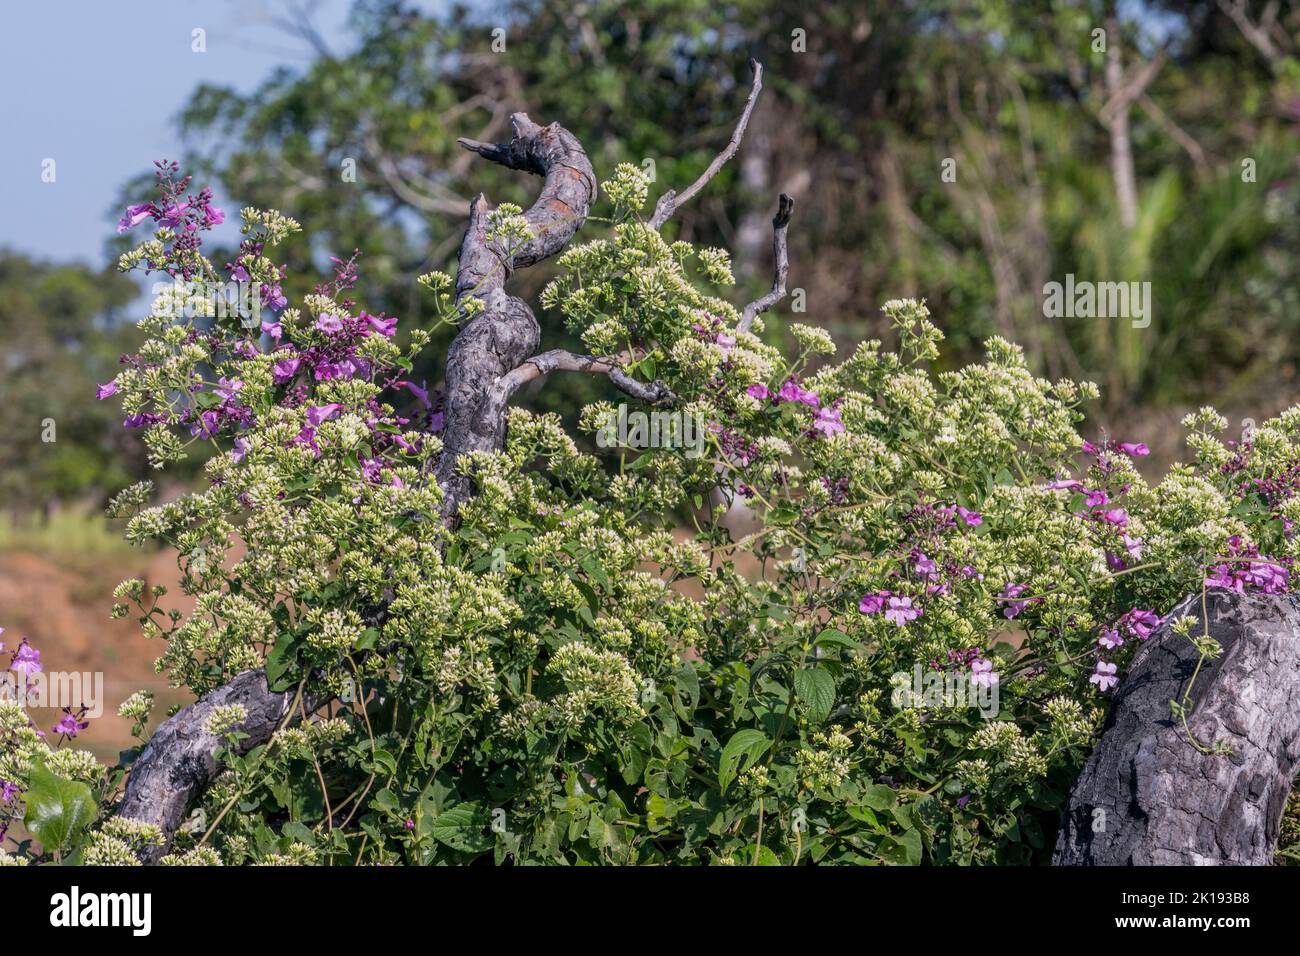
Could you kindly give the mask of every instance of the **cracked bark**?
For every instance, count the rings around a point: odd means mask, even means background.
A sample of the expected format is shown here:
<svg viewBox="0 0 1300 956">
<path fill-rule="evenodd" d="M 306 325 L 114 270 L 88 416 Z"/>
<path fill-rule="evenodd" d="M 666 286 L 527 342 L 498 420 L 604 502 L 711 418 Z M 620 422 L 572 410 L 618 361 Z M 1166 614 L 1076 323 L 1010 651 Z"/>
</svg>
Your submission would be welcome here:
<svg viewBox="0 0 1300 956">
<path fill-rule="evenodd" d="M 1207 599 L 1210 634 L 1224 647 L 1219 659 L 1205 662 L 1193 686 L 1187 724 L 1198 741 L 1207 746 L 1219 739 L 1231 745 L 1231 755 L 1206 754 L 1194 747 L 1180 721 L 1171 714 L 1170 700 L 1182 700 L 1199 655 L 1188 640 L 1162 626 L 1137 653 L 1116 692 L 1112 710 L 1100 742 L 1077 781 L 1064 814 L 1053 859 L 1054 865 L 1267 865 L 1276 847 L 1282 813 L 1300 762 L 1300 596 L 1211 592 Z M 1204 633 L 1200 593 L 1184 600 L 1166 619 L 1189 613 L 1197 618 L 1192 635 Z"/>
</svg>

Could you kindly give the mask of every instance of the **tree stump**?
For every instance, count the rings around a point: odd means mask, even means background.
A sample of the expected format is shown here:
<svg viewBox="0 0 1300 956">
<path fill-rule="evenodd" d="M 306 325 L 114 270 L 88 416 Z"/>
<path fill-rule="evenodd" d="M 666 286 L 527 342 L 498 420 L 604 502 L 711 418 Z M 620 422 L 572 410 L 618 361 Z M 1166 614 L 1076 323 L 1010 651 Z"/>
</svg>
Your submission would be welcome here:
<svg viewBox="0 0 1300 956">
<path fill-rule="evenodd" d="M 1224 648 L 1220 657 L 1204 662 L 1192 686 L 1186 723 L 1203 747 L 1221 741 L 1232 747 L 1229 754 L 1205 753 L 1194 745 L 1169 702 L 1182 701 L 1201 654 L 1164 623 L 1138 652 L 1117 689 L 1112 710 L 1099 743 L 1076 784 L 1064 814 L 1053 858 L 1053 865 L 1268 865 L 1278 840 L 1281 818 L 1300 760 L 1300 596 L 1211 592 L 1206 596 L 1210 633 Z M 1192 614 L 1197 620 L 1192 636 L 1204 633 L 1201 593 L 1183 600 L 1164 620 Z"/>
</svg>

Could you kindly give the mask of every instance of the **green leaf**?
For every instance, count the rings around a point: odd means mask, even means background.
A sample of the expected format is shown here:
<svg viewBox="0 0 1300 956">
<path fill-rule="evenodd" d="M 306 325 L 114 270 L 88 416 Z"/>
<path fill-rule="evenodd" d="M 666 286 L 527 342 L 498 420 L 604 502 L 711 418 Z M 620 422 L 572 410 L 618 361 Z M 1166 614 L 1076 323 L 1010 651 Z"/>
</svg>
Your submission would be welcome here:
<svg viewBox="0 0 1300 956">
<path fill-rule="evenodd" d="M 885 785 L 875 784 L 869 786 L 864 789 L 860 802 L 864 805 L 878 811 L 890 810 L 897 804 L 897 794 L 893 789 Z"/>
<path fill-rule="evenodd" d="M 310 829 L 300 822 L 292 821 L 283 826 L 281 831 L 283 835 L 301 843 L 311 846 L 315 846 L 317 842 L 316 836 Z"/>
<path fill-rule="evenodd" d="M 489 818 L 476 803 L 459 803 L 437 816 L 429 826 L 428 831 L 436 840 L 453 849 L 469 853 L 481 853 L 491 848 L 495 842 L 488 832 Z"/>
<path fill-rule="evenodd" d="M 809 668 L 795 671 L 793 675 L 793 683 L 798 697 L 807 705 L 810 717 L 816 724 L 824 721 L 830 714 L 835 702 L 835 684 L 830 674 L 821 668 Z"/>
<path fill-rule="evenodd" d="M 822 631 L 814 641 L 814 646 L 834 645 L 852 649 L 860 647 L 859 643 L 838 629 L 829 628 Z"/>
<path fill-rule="evenodd" d="M 718 780 L 721 792 L 725 793 L 729 785 L 738 774 L 748 769 L 772 743 L 762 732 L 755 729 L 742 729 L 733 735 L 724 748 L 720 759 Z"/>
<path fill-rule="evenodd" d="M 28 831 L 39 840 L 47 852 L 59 851 L 71 845 L 78 834 L 95 819 L 97 806 L 92 791 L 86 784 L 59 777 L 38 763 L 33 767 L 28 791 L 24 794 L 26 805 L 24 823 Z"/>
<path fill-rule="evenodd" d="M 921 837 L 918 831 L 911 829 L 900 835 L 890 835 L 883 838 L 877 849 L 878 855 L 886 861 L 898 865 L 916 866 L 920 864 L 922 859 L 922 844 Z"/>
</svg>

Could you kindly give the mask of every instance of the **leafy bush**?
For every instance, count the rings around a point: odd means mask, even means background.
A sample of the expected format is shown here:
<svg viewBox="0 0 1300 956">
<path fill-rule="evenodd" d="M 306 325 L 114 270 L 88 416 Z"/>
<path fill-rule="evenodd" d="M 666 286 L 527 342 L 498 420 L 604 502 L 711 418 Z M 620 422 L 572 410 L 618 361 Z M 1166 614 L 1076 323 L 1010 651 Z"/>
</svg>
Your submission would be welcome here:
<svg viewBox="0 0 1300 956">
<path fill-rule="evenodd" d="M 396 319 L 368 314 L 349 299 L 355 264 L 258 329 L 226 316 L 184 318 L 177 295 L 162 295 L 141 325 L 149 341 L 101 395 L 117 393 L 161 468 L 201 441 L 215 446 L 201 490 L 152 507 L 147 483 L 115 500 L 131 541 L 175 547 L 194 612 L 164 611 L 161 589 L 125 581 L 114 614 L 137 613 L 146 635 L 166 643 L 158 666 L 199 694 L 259 665 L 304 715 L 323 694 L 333 702 L 240 757 L 239 709 L 214 716 L 227 767 L 179 836 L 168 862 L 469 863 L 1020 863 L 1044 859 L 1064 798 L 1099 727 L 1119 669 L 1177 599 L 1199 586 L 1285 589 L 1295 553 L 1300 410 L 1287 411 L 1237 447 L 1213 436 L 1227 424 L 1209 409 L 1188 419 L 1196 458 L 1151 487 L 1133 466 L 1144 445 L 1081 438 L 1075 429 L 1094 386 L 1035 378 L 1015 345 L 991 338 L 984 364 L 932 375 L 942 335 L 916 300 L 886 303 L 899 343 L 864 342 L 840 364 L 824 331 L 795 325 L 796 356 L 769 348 L 717 291 L 731 282 L 726 253 L 667 242 L 639 218 L 647 184 L 626 165 L 603 187 L 614 206 L 609 234 L 568 250 L 542 300 L 597 354 L 625 353 L 630 377 L 663 383 L 678 398 L 673 410 L 703 425 L 700 442 L 585 452 L 555 417 L 511 410 L 505 450 L 461 461 L 476 487 L 454 526 L 442 522 L 432 468 L 441 453 L 435 399 L 403 377 L 428 332 L 396 345 Z M 202 193 L 180 208 L 184 183 L 162 170 L 163 202 L 134 211 L 163 225 L 123 263 L 219 282 L 194 240 L 217 215 Z M 268 308 L 278 308 L 278 272 L 266 252 L 297 225 L 276 212 L 243 211 L 245 244 L 227 272 L 256 283 Z M 157 835 L 120 820 L 90 829 L 81 852 L 86 860 L 121 863 Z M 996 712 L 916 692 L 912 676 L 923 671 L 996 696 Z M 447 275 L 421 277 L 448 322 L 459 318 Z M 616 411 L 608 401 L 582 410 L 581 430 L 598 437 Z M 0 774 L 31 797 L 40 781 L 10 759 Z M 514 236 L 523 220 L 502 208 L 492 228 Z"/>
</svg>

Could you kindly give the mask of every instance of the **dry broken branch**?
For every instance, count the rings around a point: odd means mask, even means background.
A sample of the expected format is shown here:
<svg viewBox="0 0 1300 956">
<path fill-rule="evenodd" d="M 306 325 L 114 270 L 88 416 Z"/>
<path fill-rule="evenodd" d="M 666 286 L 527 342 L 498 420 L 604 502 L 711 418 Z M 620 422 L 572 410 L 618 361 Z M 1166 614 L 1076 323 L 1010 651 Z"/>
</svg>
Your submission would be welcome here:
<svg viewBox="0 0 1300 956">
<path fill-rule="evenodd" d="M 750 64 L 753 74 L 752 86 L 744 109 L 727 145 L 714 159 L 699 178 L 680 193 L 670 190 L 662 195 L 658 201 L 653 215 L 649 223 L 650 227 L 657 230 L 670 219 L 678 207 L 686 203 L 717 175 L 721 168 L 738 150 L 761 89 L 763 68 L 757 60 L 750 59 Z"/>
<path fill-rule="evenodd" d="M 746 305 L 737 328 L 737 332 L 748 332 L 755 317 L 770 308 L 786 295 L 786 283 L 789 267 L 787 241 L 788 226 L 795 201 L 788 195 L 783 193 L 779 195 L 778 209 L 772 221 L 773 227 L 774 280 L 771 290 L 763 296 Z"/>
</svg>

